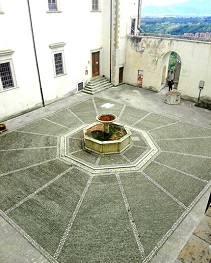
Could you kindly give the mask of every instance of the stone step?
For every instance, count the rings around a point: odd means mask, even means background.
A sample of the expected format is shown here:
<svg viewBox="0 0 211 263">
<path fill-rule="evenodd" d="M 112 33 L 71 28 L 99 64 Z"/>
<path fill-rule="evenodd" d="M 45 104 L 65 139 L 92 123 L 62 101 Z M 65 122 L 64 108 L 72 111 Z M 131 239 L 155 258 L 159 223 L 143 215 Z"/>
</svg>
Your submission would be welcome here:
<svg viewBox="0 0 211 263">
<path fill-rule="evenodd" d="M 99 90 L 107 86 L 113 86 L 110 82 L 106 82 L 106 83 L 99 84 L 91 87 L 89 86 L 87 86 L 87 89 L 95 91 L 93 90 Z"/>
<path fill-rule="evenodd" d="M 106 77 L 99 76 L 99 77 L 92 78 L 89 82 L 89 83 L 93 84 L 97 82 L 104 81 L 108 81 Z"/>
<path fill-rule="evenodd" d="M 111 85 L 108 85 L 96 90 L 92 90 L 86 89 L 84 87 L 83 92 L 87 93 L 91 95 L 93 95 L 106 89 L 113 87 L 112 83 Z"/>
<path fill-rule="evenodd" d="M 105 83 L 109 82 L 108 81 L 107 79 L 104 79 L 97 81 L 93 83 L 94 82 L 88 82 L 86 86 L 90 86 L 90 87 Z"/>
<path fill-rule="evenodd" d="M 103 77 L 97 77 L 92 79 L 86 84 L 86 85 L 83 90 L 83 92 L 87 93 L 92 95 L 106 89 L 113 87 L 113 85 L 109 82 L 107 78 Z"/>
<path fill-rule="evenodd" d="M 95 85 L 88 85 L 90 84 L 86 85 L 86 88 L 91 90 L 100 89 L 100 88 L 105 86 L 108 85 L 113 85 L 111 83 L 106 81 L 106 82 L 95 83 L 97 84 Z"/>
</svg>

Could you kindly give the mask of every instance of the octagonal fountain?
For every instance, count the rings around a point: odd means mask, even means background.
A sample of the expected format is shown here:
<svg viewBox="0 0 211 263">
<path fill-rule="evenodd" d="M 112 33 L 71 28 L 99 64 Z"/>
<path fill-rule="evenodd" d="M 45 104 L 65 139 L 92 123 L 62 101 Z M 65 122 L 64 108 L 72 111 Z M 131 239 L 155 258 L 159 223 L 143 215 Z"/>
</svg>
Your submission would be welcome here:
<svg viewBox="0 0 211 263">
<path fill-rule="evenodd" d="M 84 145 L 86 150 L 92 151 L 97 153 L 106 154 L 120 153 L 130 146 L 131 140 L 130 135 L 131 137 L 131 133 L 129 129 L 118 124 L 114 123 L 116 121 L 117 117 L 113 114 L 101 114 L 96 117 L 96 118 L 98 122 L 92 124 L 85 129 L 83 130 L 84 136 Z"/>
</svg>

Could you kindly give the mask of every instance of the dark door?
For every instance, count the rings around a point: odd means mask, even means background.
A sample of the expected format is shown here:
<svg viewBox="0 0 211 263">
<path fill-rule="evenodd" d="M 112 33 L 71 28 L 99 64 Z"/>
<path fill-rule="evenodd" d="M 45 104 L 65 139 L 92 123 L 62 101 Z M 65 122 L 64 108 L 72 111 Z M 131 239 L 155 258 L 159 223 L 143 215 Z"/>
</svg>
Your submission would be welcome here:
<svg viewBox="0 0 211 263">
<path fill-rule="evenodd" d="M 100 75 L 100 52 L 96 52 L 92 53 L 92 77 L 95 77 Z"/>
<path fill-rule="evenodd" d="M 123 83 L 123 77 L 124 67 L 120 67 L 119 70 L 119 84 Z"/>
<path fill-rule="evenodd" d="M 132 19 L 131 22 L 131 35 L 135 35 L 135 27 L 136 19 Z"/>
</svg>

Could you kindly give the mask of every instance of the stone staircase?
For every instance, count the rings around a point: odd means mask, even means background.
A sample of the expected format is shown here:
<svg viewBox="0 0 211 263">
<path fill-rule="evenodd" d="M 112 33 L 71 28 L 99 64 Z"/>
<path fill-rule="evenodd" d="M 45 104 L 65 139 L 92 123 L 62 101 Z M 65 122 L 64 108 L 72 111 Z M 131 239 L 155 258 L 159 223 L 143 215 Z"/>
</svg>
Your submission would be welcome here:
<svg viewBox="0 0 211 263">
<path fill-rule="evenodd" d="M 113 86 L 106 77 L 100 76 L 98 77 L 96 77 L 90 80 L 86 85 L 83 90 L 83 92 L 87 93 L 91 95 L 92 95 L 99 92 L 109 88 L 113 87 Z"/>
</svg>

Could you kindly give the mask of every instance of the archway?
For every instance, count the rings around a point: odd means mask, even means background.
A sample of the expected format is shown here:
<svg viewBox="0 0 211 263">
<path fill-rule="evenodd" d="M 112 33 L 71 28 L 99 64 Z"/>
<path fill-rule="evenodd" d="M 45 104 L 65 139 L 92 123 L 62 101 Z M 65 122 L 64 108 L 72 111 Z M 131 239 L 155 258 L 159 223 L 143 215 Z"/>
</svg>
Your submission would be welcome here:
<svg viewBox="0 0 211 263">
<path fill-rule="evenodd" d="M 173 88 L 176 89 L 178 88 L 179 79 L 180 75 L 181 67 L 181 59 L 178 53 L 174 52 L 175 51 L 171 51 L 164 54 L 164 56 L 162 58 L 160 75 L 160 90 L 161 90 L 168 86 L 167 85 L 168 80 L 173 80 L 174 83 Z"/>
<path fill-rule="evenodd" d="M 173 80 L 174 84 L 173 88 L 176 89 L 178 88 L 179 78 L 180 78 L 181 66 L 181 59 L 178 53 L 174 52 L 171 52 L 169 56 L 168 73 L 167 79 L 169 80 Z"/>
</svg>

